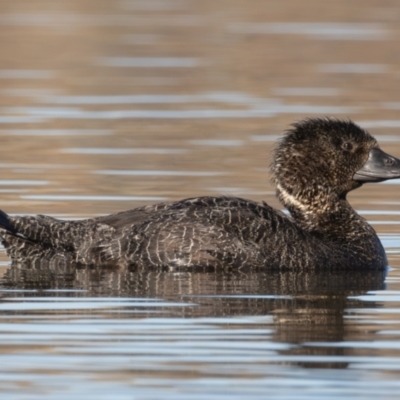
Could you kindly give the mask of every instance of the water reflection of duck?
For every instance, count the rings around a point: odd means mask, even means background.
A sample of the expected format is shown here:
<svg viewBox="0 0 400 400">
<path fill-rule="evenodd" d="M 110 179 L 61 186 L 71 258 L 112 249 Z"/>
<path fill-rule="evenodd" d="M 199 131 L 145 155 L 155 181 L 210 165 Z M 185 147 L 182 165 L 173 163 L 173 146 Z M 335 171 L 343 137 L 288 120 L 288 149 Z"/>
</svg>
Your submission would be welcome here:
<svg viewBox="0 0 400 400">
<path fill-rule="evenodd" d="M 276 149 L 272 166 L 273 177 L 279 198 L 290 212 L 291 218 L 265 204 L 237 198 L 223 197 L 203 197 L 147 206 L 103 217 L 81 221 L 60 221 L 47 216 L 25 217 L 10 217 L 3 213 L 0 217 L 3 243 L 12 259 L 20 260 L 54 256 L 84 264 L 129 264 L 147 267 L 222 267 L 265 266 L 277 268 L 385 268 L 387 261 L 383 247 L 373 228 L 355 212 L 346 199 L 347 193 L 367 182 L 375 182 L 400 177 L 400 161 L 380 150 L 376 141 L 370 134 L 351 122 L 332 119 L 307 119 L 293 126 L 282 139 Z"/>
<path fill-rule="evenodd" d="M 359 331 L 348 317 L 352 315 L 356 318 L 366 307 L 372 320 L 374 315 L 373 309 L 383 306 L 378 302 L 370 301 L 366 302 L 357 297 L 368 292 L 385 289 L 385 270 L 355 270 L 349 275 L 347 270 L 318 270 L 306 271 L 254 269 L 206 272 L 193 270 L 180 272 L 138 268 L 96 268 L 60 262 L 38 260 L 27 265 L 12 264 L 0 281 L 0 297 L 10 297 L 16 288 L 16 304 L 22 304 L 21 312 L 25 312 L 31 301 L 35 308 L 35 296 L 39 297 L 38 302 L 44 296 L 54 300 L 55 307 L 51 314 L 60 313 L 57 300 L 63 301 L 67 298 L 75 298 L 74 304 L 84 304 L 69 311 L 67 318 L 73 320 L 80 314 L 88 319 L 88 314 L 117 320 L 126 318 L 135 326 L 141 326 L 141 321 L 145 316 L 171 327 L 171 318 L 184 318 L 185 340 L 191 340 L 190 331 L 199 323 L 202 338 L 207 344 L 207 327 L 213 332 L 228 329 L 234 332 L 241 328 L 247 331 L 245 340 L 255 343 L 271 343 L 272 349 L 277 348 L 272 362 L 270 351 L 265 356 L 265 362 L 282 363 L 312 367 L 346 368 L 349 362 L 338 357 L 354 354 L 354 350 L 335 346 L 313 346 L 311 342 L 324 343 L 359 340 Z M 89 297 L 112 299 L 122 298 L 121 302 L 116 301 L 114 311 L 104 314 L 104 309 L 87 310 Z M 140 300 L 140 305 L 127 305 L 127 299 Z M 262 338 L 254 338 L 261 328 L 264 332 Z M 149 336 L 154 335 L 154 326 L 151 322 Z M 117 307 L 123 307 L 124 311 L 120 314 Z M 174 335 L 167 329 L 167 335 Z M 233 340 L 232 352 L 236 345 Z"/>
<path fill-rule="evenodd" d="M 113 297 L 161 299 L 172 302 L 194 303 L 192 308 L 184 305 L 180 310 L 185 317 L 214 316 L 264 315 L 273 314 L 277 323 L 284 324 L 287 320 L 300 324 L 312 322 L 316 326 L 327 317 L 327 312 L 318 313 L 316 309 L 340 309 L 341 316 L 345 307 L 361 308 L 375 306 L 371 300 L 367 303 L 348 297 L 361 295 L 371 291 L 384 290 L 385 284 L 386 270 L 356 270 L 349 276 L 346 270 L 311 271 L 276 270 L 270 271 L 259 268 L 249 268 L 245 270 L 185 271 L 180 272 L 138 268 L 107 268 L 84 266 L 62 262 L 37 260 L 28 264 L 12 264 L 1 278 L 0 289 L 8 289 L 2 295 L 9 296 L 9 289 L 25 290 L 17 296 L 43 296 L 43 292 L 38 290 L 49 290 L 48 296 L 66 296 L 65 289 L 69 289 L 68 296 L 85 297 Z M 170 316 L 177 315 L 175 308 Z M 150 313 L 154 312 L 150 303 Z"/>
</svg>

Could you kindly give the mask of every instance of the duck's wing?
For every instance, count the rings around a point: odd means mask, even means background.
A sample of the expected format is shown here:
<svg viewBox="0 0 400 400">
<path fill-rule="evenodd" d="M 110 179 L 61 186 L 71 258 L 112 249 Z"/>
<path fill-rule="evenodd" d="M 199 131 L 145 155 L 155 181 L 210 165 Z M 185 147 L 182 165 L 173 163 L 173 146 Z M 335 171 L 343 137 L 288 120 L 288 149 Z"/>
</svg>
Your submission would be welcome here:
<svg viewBox="0 0 400 400">
<path fill-rule="evenodd" d="M 173 203 L 157 203 L 159 204 L 145 206 L 116 213 L 100 217 L 93 219 L 93 222 L 96 223 L 108 225 L 114 228 L 118 231 L 123 230 L 125 227 L 134 226 L 141 223 L 170 208 Z"/>
<path fill-rule="evenodd" d="M 236 268 L 246 265 L 261 265 L 266 256 L 263 243 L 274 236 L 276 229 L 284 224 L 293 224 L 285 215 L 267 205 L 237 198 L 220 198 L 205 197 L 193 199 L 188 199 L 166 205 L 162 209 L 134 210 L 107 217 L 101 221 L 119 228 L 112 241 L 100 243 L 98 247 L 92 249 L 94 256 L 106 261 L 110 261 L 125 257 L 134 264 L 149 266 L 204 267 L 229 265 Z"/>
</svg>

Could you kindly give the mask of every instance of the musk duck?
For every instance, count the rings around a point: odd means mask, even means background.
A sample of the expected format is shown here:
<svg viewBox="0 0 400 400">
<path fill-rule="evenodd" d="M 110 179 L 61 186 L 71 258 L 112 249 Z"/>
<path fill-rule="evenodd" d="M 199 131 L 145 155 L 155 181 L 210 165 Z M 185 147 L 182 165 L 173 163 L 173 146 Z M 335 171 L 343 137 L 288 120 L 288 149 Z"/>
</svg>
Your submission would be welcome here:
<svg viewBox="0 0 400 400">
<path fill-rule="evenodd" d="M 388 265 L 385 251 L 374 229 L 354 210 L 346 199 L 347 193 L 369 182 L 377 182 L 400 177 L 400 160 L 382 151 L 374 137 L 351 121 L 328 118 L 320 119 L 312 118 L 296 123 L 284 135 L 275 149 L 271 169 L 278 198 L 291 214 L 286 214 L 266 204 L 235 197 L 200 197 L 151 205 L 96 218 L 76 221 L 63 221 L 45 215 L 9 217 L 4 211 L 0 213 L 0 238 L 9 256 L 16 262 L 27 262 L 40 259 L 61 259 L 84 265 L 106 266 L 110 265 L 165 268 L 173 270 L 179 268 L 234 268 L 255 267 L 279 269 L 325 268 L 330 269 L 383 269 Z"/>
</svg>

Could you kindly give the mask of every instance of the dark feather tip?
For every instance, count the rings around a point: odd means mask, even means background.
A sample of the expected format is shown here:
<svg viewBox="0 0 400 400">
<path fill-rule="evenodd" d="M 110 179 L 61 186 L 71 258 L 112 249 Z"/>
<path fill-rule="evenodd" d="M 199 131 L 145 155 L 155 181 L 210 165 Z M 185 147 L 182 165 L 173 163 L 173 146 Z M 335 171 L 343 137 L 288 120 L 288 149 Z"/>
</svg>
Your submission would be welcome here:
<svg viewBox="0 0 400 400">
<path fill-rule="evenodd" d="M 11 233 L 15 235 L 18 233 L 12 225 L 7 214 L 1 210 L 0 211 L 0 228 L 2 228 Z"/>
</svg>

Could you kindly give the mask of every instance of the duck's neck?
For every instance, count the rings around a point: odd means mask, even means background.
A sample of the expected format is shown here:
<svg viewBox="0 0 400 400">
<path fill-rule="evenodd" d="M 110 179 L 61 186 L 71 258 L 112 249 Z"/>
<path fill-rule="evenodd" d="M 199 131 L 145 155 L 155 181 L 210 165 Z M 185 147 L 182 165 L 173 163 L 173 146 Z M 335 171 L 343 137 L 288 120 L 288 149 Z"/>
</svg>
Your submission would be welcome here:
<svg viewBox="0 0 400 400">
<path fill-rule="evenodd" d="M 371 265 L 375 268 L 383 268 L 388 264 L 385 251 L 375 231 L 351 206 L 347 201 L 345 196 L 341 197 L 325 192 L 323 196 L 311 196 L 309 191 L 307 196 L 294 196 L 278 185 L 278 197 L 290 212 L 297 226 L 307 232 L 321 244 L 336 249 L 335 256 L 338 260 L 342 257 L 343 264 L 354 267 Z"/>
<path fill-rule="evenodd" d="M 298 226 L 307 231 L 313 233 L 328 237 L 334 240 L 348 240 L 357 236 L 366 234 L 375 236 L 375 231 L 363 218 L 358 215 L 348 202 L 344 195 L 342 198 L 332 193 L 325 193 L 320 195 L 310 194 L 308 191 L 306 195 L 300 196 L 293 196 L 281 186 L 279 184 L 277 188 L 278 197 L 288 210 Z"/>
</svg>

